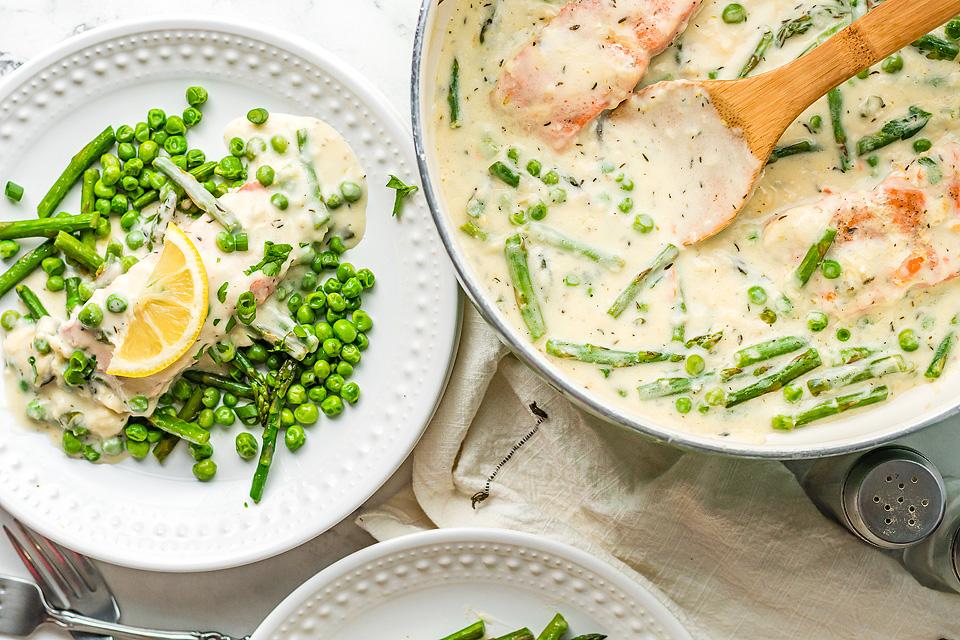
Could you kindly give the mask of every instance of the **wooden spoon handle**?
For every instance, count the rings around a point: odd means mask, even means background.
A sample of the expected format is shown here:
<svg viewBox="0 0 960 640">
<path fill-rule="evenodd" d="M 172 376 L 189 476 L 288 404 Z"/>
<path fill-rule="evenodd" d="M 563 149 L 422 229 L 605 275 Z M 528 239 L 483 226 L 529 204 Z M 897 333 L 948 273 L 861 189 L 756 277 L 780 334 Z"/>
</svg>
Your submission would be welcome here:
<svg viewBox="0 0 960 640">
<path fill-rule="evenodd" d="M 781 89 L 789 89 L 790 101 L 797 105 L 799 113 L 821 96 L 866 68 L 878 62 L 949 20 L 960 13 L 960 0 L 887 0 L 809 53 L 781 70 Z"/>
</svg>

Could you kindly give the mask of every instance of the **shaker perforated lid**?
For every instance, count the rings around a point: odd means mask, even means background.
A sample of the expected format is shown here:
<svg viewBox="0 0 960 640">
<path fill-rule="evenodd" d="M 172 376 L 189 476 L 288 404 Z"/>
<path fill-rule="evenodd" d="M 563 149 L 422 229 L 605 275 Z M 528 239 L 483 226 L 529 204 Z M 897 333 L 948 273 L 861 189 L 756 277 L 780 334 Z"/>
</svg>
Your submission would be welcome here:
<svg viewBox="0 0 960 640">
<path fill-rule="evenodd" d="M 939 525 L 944 515 L 946 496 L 944 481 L 935 466 L 918 452 L 900 447 L 885 447 L 865 454 L 852 467 L 843 485 L 843 507 L 848 520 L 854 531 L 869 543 L 885 548 L 899 548 L 915 544 L 930 535 Z"/>
</svg>

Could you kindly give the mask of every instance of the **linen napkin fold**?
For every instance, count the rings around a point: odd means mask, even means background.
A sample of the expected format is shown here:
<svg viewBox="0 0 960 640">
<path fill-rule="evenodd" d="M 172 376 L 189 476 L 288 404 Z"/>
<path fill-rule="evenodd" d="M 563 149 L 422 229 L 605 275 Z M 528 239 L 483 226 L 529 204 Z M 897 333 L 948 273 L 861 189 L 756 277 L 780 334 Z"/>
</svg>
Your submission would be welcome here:
<svg viewBox="0 0 960 640">
<path fill-rule="evenodd" d="M 501 527 L 540 534 L 575 545 L 613 564 L 661 598 L 697 638 L 752 638 L 934 640 L 960 638 L 960 596 L 922 588 L 894 558 L 867 546 L 818 512 L 791 474 L 780 462 L 744 460 L 687 452 L 654 443 L 579 411 L 509 353 L 471 305 L 466 304 L 459 355 L 445 395 L 414 455 L 412 484 L 384 504 L 360 514 L 358 524 L 380 540 L 429 528 L 466 526 Z"/>
</svg>

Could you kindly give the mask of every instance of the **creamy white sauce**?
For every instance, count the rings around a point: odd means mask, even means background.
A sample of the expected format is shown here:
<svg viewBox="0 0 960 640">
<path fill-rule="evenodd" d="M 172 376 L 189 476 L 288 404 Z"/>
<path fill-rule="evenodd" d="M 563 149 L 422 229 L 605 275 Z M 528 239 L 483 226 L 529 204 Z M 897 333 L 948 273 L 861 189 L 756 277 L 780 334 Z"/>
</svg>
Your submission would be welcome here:
<svg viewBox="0 0 960 640">
<path fill-rule="evenodd" d="M 653 350 L 704 356 L 707 373 L 732 367 L 737 349 L 779 336 L 799 336 L 818 350 L 823 361 L 817 375 L 837 364 L 841 348 L 863 346 L 903 356 L 913 371 L 882 377 L 892 396 L 925 382 L 922 374 L 960 307 L 960 286 L 949 280 L 928 289 L 902 287 L 893 300 L 850 314 L 845 306 L 823 303 L 822 292 L 836 284 L 817 272 L 801 292 L 793 281 L 794 268 L 829 216 L 793 215 L 795 230 L 770 225 L 780 214 L 802 205 L 814 210 L 827 193 L 868 192 L 892 171 L 901 170 L 919 157 L 910 146 L 916 138 L 938 139 L 956 128 L 955 93 L 960 81 L 957 62 L 927 60 L 912 47 L 902 51 L 903 71 L 891 74 L 874 67 L 868 77 L 844 82 L 842 119 L 851 145 L 917 104 L 934 116 L 917 137 L 878 149 L 876 167 L 856 155 L 853 169 L 841 173 L 826 100 L 817 101 L 783 136 L 783 144 L 809 139 L 823 150 L 786 158 L 767 166 L 753 196 L 732 225 L 703 243 L 681 248 L 675 265 L 616 319 L 606 312 L 615 298 L 667 243 L 683 241 L 687 220 L 707 224 L 700 216 L 712 203 L 690 199 L 692 181 L 715 180 L 708 193 L 733 201 L 748 190 L 741 178 L 752 161 L 725 128 L 711 129 L 689 115 L 713 109 L 679 84 L 666 94 L 673 102 L 650 103 L 650 97 L 665 95 L 662 87 L 648 89 L 583 129 L 562 152 L 490 100 L 504 63 L 540 34 L 564 3 L 547 4 L 538 0 L 506 0 L 490 5 L 461 0 L 445 31 L 435 102 L 435 134 L 441 189 L 456 226 L 470 222 L 488 235 L 484 240 L 460 234 L 457 239 L 492 299 L 520 331 L 526 333 L 504 258 L 504 239 L 518 231 L 526 233 L 532 276 L 544 316 L 546 335 L 535 342 L 540 349 L 552 338 L 624 350 Z M 674 397 L 642 401 L 635 388 L 661 377 L 686 376 L 683 362 L 660 362 L 616 369 L 565 359 L 551 358 L 566 376 L 606 403 L 649 420 L 693 432 L 761 442 L 770 432 L 773 415 L 794 414 L 816 402 L 806 389 L 800 403 L 788 403 L 781 392 L 770 393 L 730 409 L 707 407 L 703 397 L 710 388 L 737 389 L 754 382 L 753 369 L 726 383 L 702 377 L 689 414 L 678 413 Z M 765 27 L 776 31 L 783 21 L 812 9 L 819 3 L 807 0 L 792 6 L 770 0 L 746 0 L 747 22 L 731 25 L 720 19 L 726 2 L 706 1 L 674 45 L 653 60 L 642 82 L 645 86 L 664 80 L 735 78 L 753 51 Z M 601 264 L 558 249 L 541 240 L 519 213 L 542 201 L 550 211 L 539 224 L 621 259 L 623 267 Z M 859 283 L 898 242 L 893 233 L 884 240 L 849 246 L 839 253 L 844 278 Z M 807 32 L 770 47 L 754 74 L 793 60 L 825 30 L 843 21 L 815 11 L 815 24 Z M 447 88 L 453 58 L 459 62 L 460 127 L 449 127 Z M 687 338 L 721 331 L 725 337 L 709 352 L 670 340 L 675 327 L 683 322 Z M 698 167 L 696 150 L 701 144 L 725 150 L 723 166 Z M 521 176 L 517 189 L 490 175 L 488 166 L 500 160 Z M 917 352 L 902 352 L 896 338 L 903 329 L 914 329 L 921 344 Z M 806 324 L 809 311 L 828 313 L 828 329 L 813 333 Z M 574 70 L 588 67 L 589 44 L 579 42 Z M 759 306 L 748 298 L 747 289 L 762 285 L 769 299 Z M 525 169 L 531 159 L 543 165 L 538 179 Z M 545 184 L 542 178 L 552 170 L 560 177 L 558 184 Z M 636 221 L 642 213 L 654 221 L 653 231 L 642 233 L 646 219 Z M 760 318 L 767 307 L 778 316 L 772 325 Z M 837 339 L 838 328 L 852 332 L 848 342 Z M 769 362 L 776 370 L 796 353 Z M 810 130 L 810 117 L 820 116 L 822 128 Z M 479 29 L 493 16 L 480 45 Z M 842 388 L 844 393 L 868 387 L 869 383 Z M 952 236 L 938 246 L 951 251 Z M 946 367 L 957 366 L 955 352 Z M 677 297 L 682 289 L 686 312 Z"/>
<path fill-rule="evenodd" d="M 215 343 L 228 340 L 238 347 L 250 344 L 249 329 L 238 322 L 228 333 L 227 328 L 241 292 L 252 291 L 258 303 L 258 320 L 287 317 L 270 299 L 278 284 L 314 243 L 322 243 L 337 235 L 349 248 L 361 241 L 365 228 L 366 188 L 364 171 L 347 143 L 332 127 L 314 118 L 273 113 L 264 125 L 255 125 L 240 117 L 226 126 L 224 140 L 239 137 L 246 141 L 259 137 L 265 148 L 249 161 L 247 183 L 223 195 L 219 201 L 234 213 L 249 238 L 249 250 L 226 253 L 218 248 L 215 237 L 224 228 L 209 215 L 191 215 L 179 210 L 171 217 L 197 247 L 206 270 L 209 290 L 209 312 L 195 344 L 181 358 L 163 370 L 143 378 L 124 378 L 105 374 L 114 348 L 125 336 L 136 302 L 159 258 L 162 240 L 132 253 L 141 259 L 125 273 L 110 265 L 92 284 L 97 287 L 89 302 L 100 305 L 105 319 L 98 329 L 87 329 L 77 321 L 78 307 L 71 318 L 65 318 L 64 296 L 44 291 L 43 274 L 33 274 L 27 283 L 41 296 L 51 316 L 34 323 L 23 320 L 2 342 L 12 406 L 25 406 L 32 400 L 42 408 L 43 421 L 66 427 L 80 423 L 101 439 L 118 434 L 131 415 L 150 415 L 160 397 L 183 370 L 193 366 L 209 369 L 217 367 L 203 351 Z M 79 387 L 66 386 L 61 375 L 70 356 L 77 348 L 97 357 L 97 369 L 89 383 Z M 304 162 L 312 162 L 323 198 L 336 192 L 343 181 L 353 181 L 364 189 L 361 199 L 329 210 L 318 202 Z M 262 259 L 266 240 L 294 247 L 277 276 L 269 277 L 258 270 L 248 274 L 244 271 Z M 129 302 L 125 313 L 109 313 L 105 299 L 116 292 Z M 256 170 L 266 164 L 275 170 L 274 184 L 264 188 L 256 179 Z M 289 142 L 284 154 L 273 149 L 269 139 L 278 134 Z M 150 404 L 145 411 L 134 411 L 129 401 L 136 396 L 145 396 Z M 45 339 L 51 346 L 50 354 L 41 355 L 32 347 L 35 338 Z M 290 205 L 283 211 L 269 201 L 274 193 L 284 193 Z M 303 155 L 298 151 L 297 130 L 307 130 L 308 142 Z M 112 238 L 122 241 L 124 232 L 115 223 Z M 156 209 L 155 205 L 142 212 L 142 221 Z M 107 241 L 101 241 L 98 250 L 103 253 Z"/>
</svg>

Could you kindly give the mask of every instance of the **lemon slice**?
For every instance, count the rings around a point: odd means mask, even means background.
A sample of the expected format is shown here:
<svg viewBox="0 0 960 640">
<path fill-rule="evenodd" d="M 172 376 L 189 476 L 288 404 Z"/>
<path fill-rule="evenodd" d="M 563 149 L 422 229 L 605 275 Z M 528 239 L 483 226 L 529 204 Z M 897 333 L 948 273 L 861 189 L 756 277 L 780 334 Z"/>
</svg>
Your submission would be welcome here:
<svg viewBox="0 0 960 640">
<path fill-rule="evenodd" d="M 200 254 L 191 240 L 174 224 L 170 222 L 166 231 L 163 250 L 153 271 L 148 278 L 143 291 L 128 315 L 129 321 L 126 332 L 119 337 L 107 374 L 135 378 L 142 378 L 159 372 L 178 360 L 195 342 L 206 319 L 208 304 L 208 279 Z"/>
</svg>

